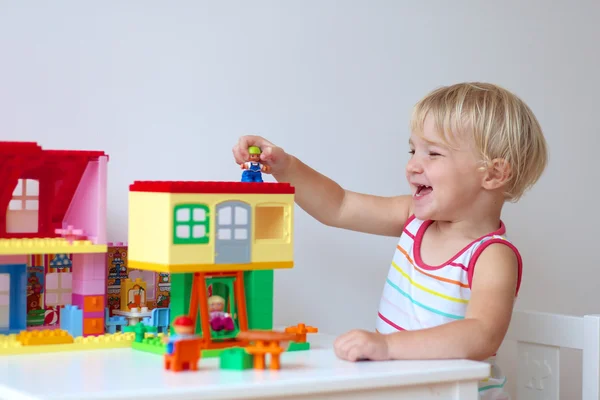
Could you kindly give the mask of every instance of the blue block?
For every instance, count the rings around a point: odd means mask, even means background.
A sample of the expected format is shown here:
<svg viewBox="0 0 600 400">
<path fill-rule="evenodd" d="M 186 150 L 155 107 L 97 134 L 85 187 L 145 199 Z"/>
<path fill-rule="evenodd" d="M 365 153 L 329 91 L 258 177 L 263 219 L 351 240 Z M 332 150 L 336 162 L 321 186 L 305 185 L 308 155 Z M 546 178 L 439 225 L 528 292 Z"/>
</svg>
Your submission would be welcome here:
<svg viewBox="0 0 600 400">
<path fill-rule="evenodd" d="M 17 333 L 26 330 L 27 316 L 27 305 L 26 301 L 27 287 L 27 275 L 26 277 L 27 268 L 27 264 L 4 264 L 0 266 L 0 274 L 8 274 L 10 281 L 9 318 L 8 327 L 0 327 L 0 333 L 4 334 Z"/>
<path fill-rule="evenodd" d="M 60 328 L 66 331 L 74 338 L 81 336 L 83 336 L 83 311 L 75 305 L 66 305 L 60 309 Z"/>
</svg>

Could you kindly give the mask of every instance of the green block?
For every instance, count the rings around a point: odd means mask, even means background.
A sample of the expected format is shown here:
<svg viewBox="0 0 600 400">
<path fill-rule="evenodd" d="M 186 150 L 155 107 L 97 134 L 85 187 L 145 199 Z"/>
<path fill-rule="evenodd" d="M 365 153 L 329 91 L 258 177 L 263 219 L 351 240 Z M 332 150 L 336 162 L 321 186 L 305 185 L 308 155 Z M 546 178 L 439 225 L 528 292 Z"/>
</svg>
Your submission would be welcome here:
<svg viewBox="0 0 600 400">
<path fill-rule="evenodd" d="M 274 270 L 261 270 L 259 271 L 247 271 L 244 276 L 245 282 L 246 300 L 247 312 L 249 324 L 249 329 L 273 329 L 273 300 Z"/>
<path fill-rule="evenodd" d="M 159 355 L 164 355 L 166 351 L 166 344 L 162 343 L 159 338 L 151 338 L 152 339 L 156 339 L 156 341 L 147 339 L 151 339 L 147 338 L 142 342 L 132 342 L 132 348 L 136 350 L 142 351 Z"/>
<path fill-rule="evenodd" d="M 253 363 L 252 356 L 246 352 L 243 348 L 237 347 L 233 348 L 230 348 L 223 351 L 220 356 L 220 369 L 241 370 L 250 369 L 253 367 Z"/>
<path fill-rule="evenodd" d="M 169 309 L 170 307 L 170 316 L 171 332 L 174 332 L 172 328 L 173 321 L 178 317 L 189 314 L 189 305 L 191 297 L 191 291 L 194 273 L 173 273 L 171 276 L 171 293 Z M 201 334 L 201 319 L 198 314 L 196 328 L 196 333 Z"/>
<path fill-rule="evenodd" d="M 246 297 L 260 297 L 273 298 L 274 274 L 273 270 L 262 270 L 258 271 L 246 271 L 244 274 Z"/>
<path fill-rule="evenodd" d="M 293 351 L 298 351 L 309 350 L 310 348 L 310 343 L 308 342 L 301 343 L 295 342 L 290 342 L 289 346 L 287 350 L 288 351 L 292 352 Z"/>
<path fill-rule="evenodd" d="M 202 350 L 201 354 L 202 358 L 212 358 L 219 357 L 222 352 L 226 350 L 226 348 L 221 348 L 223 349 L 208 349 Z"/>
<path fill-rule="evenodd" d="M 270 313 L 255 313 L 249 316 L 249 329 L 253 329 L 272 330 L 273 328 L 273 316 L 272 312 Z"/>
</svg>

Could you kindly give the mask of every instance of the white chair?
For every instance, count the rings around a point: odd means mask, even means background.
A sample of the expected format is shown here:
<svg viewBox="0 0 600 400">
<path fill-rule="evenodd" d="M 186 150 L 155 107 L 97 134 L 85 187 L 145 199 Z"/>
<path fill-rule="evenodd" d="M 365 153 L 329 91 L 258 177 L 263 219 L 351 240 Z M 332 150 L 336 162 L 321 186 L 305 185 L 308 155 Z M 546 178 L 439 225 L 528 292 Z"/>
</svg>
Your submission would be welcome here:
<svg viewBox="0 0 600 400">
<path fill-rule="evenodd" d="M 559 362 L 560 347 L 581 350 L 583 359 L 582 394 L 583 400 L 600 400 L 600 315 L 586 315 L 582 317 L 530 311 L 514 311 L 506 339 L 517 341 L 517 354 L 518 358 L 516 400 L 558 400 L 560 379 Z"/>
</svg>

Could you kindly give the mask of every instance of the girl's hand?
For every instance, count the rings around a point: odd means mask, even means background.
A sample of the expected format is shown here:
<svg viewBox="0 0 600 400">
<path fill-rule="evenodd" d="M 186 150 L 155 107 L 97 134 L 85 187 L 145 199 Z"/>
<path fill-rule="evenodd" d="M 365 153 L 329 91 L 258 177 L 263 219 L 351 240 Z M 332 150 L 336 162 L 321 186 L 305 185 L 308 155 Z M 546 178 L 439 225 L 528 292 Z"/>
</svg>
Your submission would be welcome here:
<svg viewBox="0 0 600 400">
<path fill-rule="evenodd" d="M 385 335 L 379 333 L 375 333 L 362 330 L 353 330 L 337 338 L 334 343 L 334 351 L 339 358 L 350 361 L 369 360 L 380 361 L 389 359 L 389 355 L 388 342 Z"/>
<path fill-rule="evenodd" d="M 291 158 L 292 157 L 281 148 L 275 145 L 262 137 L 258 136 L 247 135 L 239 138 L 238 143 L 234 146 L 232 150 L 236 163 L 241 164 L 249 160 L 248 148 L 251 146 L 256 146 L 260 148 L 262 152 L 260 156 L 260 162 L 266 166 L 262 172 L 275 174 L 282 172 L 288 167 Z"/>
</svg>

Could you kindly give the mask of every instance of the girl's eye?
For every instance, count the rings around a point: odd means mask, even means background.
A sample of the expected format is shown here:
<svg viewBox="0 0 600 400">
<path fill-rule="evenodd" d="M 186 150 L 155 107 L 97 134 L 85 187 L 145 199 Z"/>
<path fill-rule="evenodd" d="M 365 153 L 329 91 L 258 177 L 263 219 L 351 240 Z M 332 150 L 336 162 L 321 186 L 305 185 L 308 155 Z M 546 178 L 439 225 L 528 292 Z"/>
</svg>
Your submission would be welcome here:
<svg viewBox="0 0 600 400">
<path fill-rule="evenodd" d="M 435 152 L 430 152 L 429 155 L 432 156 L 440 156 L 440 154 Z"/>
<path fill-rule="evenodd" d="M 409 150 L 409 152 L 407 153 L 414 155 L 415 151 L 416 150 Z"/>
</svg>

